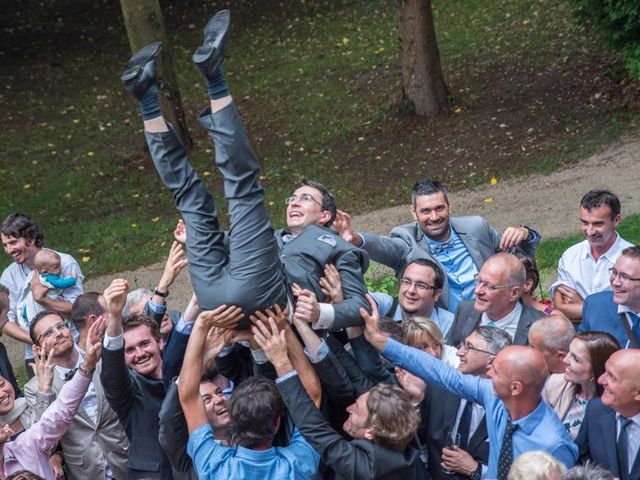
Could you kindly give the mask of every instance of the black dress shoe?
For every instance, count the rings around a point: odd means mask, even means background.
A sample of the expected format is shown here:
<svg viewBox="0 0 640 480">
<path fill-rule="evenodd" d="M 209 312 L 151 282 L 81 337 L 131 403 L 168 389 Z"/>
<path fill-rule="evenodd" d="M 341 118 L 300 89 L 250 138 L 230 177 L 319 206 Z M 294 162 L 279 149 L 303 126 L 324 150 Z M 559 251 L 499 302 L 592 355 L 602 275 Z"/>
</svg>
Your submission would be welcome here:
<svg viewBox="0 0 640 480">
<path fill-rule="evenodd" d="M 204 38 L 203 45 L 198 48 L 193 55 L 193 61 L 207 79 L 212 78 L 215 71 L 224 59 L 224 47 L 228 34 L 230 23 L 230 14 L 229 10 L 221 10 L 214 15 L 207 23 L 204 29 L 203 36 Z"/>
<path fill-rule="evenodd" d="M 122 74 L 121 79 L 128 91 L 135 99 L 140 100 L 148 90 L 156 81 L 156 73 L 157 67 L 156 62 L 156 58 L 162 46 L 162 42 L 155 42 L 145 46 L 137 52 L 131 57 L 127 68 Z"/>
</svg>

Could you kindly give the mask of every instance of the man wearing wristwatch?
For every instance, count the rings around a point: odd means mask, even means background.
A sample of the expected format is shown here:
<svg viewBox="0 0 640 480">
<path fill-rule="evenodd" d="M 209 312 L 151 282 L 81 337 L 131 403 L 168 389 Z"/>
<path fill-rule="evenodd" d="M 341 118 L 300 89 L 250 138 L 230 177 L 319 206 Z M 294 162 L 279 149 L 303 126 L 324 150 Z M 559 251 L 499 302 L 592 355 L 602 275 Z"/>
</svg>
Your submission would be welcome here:
<svg viewBox="0 0 640 480">
<path fill-rule="evenodd" d="M 93 378 L 70 426 L 60 441 L 67 469 L 66 478 L 70 480 L 95 479 L 123 479 L 126 473 L 127 452 L 129 443 L 115 413 L 108 403 L 100 381 L 101 361 L 94 370 L 81 372 Z M 30 336 L 35 346 L 48 352 L 53 351 L 52 362 L 55 366 L 51 393 L 45 395 L 39 391 L 37 377 L 32 378 L 25 386 L 25 398 L 34 411 L 35 420 L 39 419 L 47 408 L 53 403 L 66 381 L 72 377 L 76 370 L 83 370 L 82 363 L 84 355 L 74 341 L 70 329 L 60 314 L 52 311 L 44 311 L 34 317 L 30 331 Z"/>
<path fill-rule="evenodd" d="M 407 263 L 417 258 L 427 258 L 436 262 L 446 273 L 445 283 L 438 304 L 454 313 L 460 301 L 474 299 L 474 278 L 488 257 L 500 251 L 515 249 L 534 259 L 540 236 L 536 231 L 525 226 L 509 227 L 501 234 L 479 216 L 451 217 L 447 188 L 437 180 L 425 179 L 416 183 L 413 188 L 411 213 L 416 222 L 395 227 L 388 237 L 367 233 L 356 233 L 347 214 L 339 212 L 333 227 L 344 239 L 366 251 L 371 259 L 400 272 Z"/>
</svg>

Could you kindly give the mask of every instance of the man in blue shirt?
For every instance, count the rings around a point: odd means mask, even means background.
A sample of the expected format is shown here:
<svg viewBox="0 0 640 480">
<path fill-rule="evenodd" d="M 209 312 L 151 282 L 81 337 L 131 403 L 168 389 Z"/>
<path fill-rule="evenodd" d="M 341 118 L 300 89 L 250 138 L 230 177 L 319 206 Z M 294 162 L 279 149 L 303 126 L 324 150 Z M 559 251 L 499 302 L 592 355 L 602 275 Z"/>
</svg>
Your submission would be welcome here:
<svg viewBox="0 0 640 480">
<path fill-rule="evenodd" d="M 412 190 L 412 202 L 411 213 L 416 222 L 395 227 L 388 238 L 368 233 L 356 233 L 347 214 L 339 212 L 333 227 L 344 239 L 365 250 L 372 260 L 385 264 L 398 272 L 414 258 L 428 258 L 437 262 L 446 273 L 445 283 L 439 304 L 453 312 L 461 300 L 474 299 L 474 275 L 478 273 L 486 259 L 499 251 L 515 249 L 528 256 L 533 258 L 541 235 L 525 226 L 506 228 L 502 235 L 479 216 L 450 217 L 450 206 L 446 187 L 437 180 L 426 179 L 416 183 Z"/>
<path fill-rule="evenodd" d="M 489 379 L 465 375 L 424 352 L 403 345 L 387 337 L 379 328 L 379 314 L 371 297 L 372 314 L 360 311 L 366 323 L 365 334 L 368 341 L 388 359 L 398 366 L 405 369 L 429 383 L 438 385 L 465 399 L 481 404 L 487 413 L 487 427 L 491 448 L 489 458 L 488 469 L 484 477 L 505 480 L 511 463 L 522 453 L 533 450 L 545 450 L 569 467 L 573 466 L 577 459 L 577 447 L 571 440 L 556 414 L 541 398 L 541 392 L 546 380 L 548 372 L 544 357 L 534 349 L 522 346 L 510 346 L 498 353 L 489 370 Z M 481 474 L 477 470 L 476 479 Z"/>
</svg>

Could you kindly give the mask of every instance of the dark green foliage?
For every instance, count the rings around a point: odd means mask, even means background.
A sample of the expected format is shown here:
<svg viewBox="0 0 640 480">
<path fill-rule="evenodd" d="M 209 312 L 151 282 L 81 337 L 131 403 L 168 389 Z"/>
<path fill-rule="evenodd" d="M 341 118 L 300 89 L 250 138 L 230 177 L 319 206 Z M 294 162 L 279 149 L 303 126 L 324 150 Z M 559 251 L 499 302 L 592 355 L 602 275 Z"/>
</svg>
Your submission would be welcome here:
<svg viewBox="0 0 640 480">
<path fill-rule="evenodd" d="M 635 77 L 640 78 L 640 2 L 636 0 L 570 0 L 576 7 L 576 15 L 583 21 L 596 26 L 603 33 L 603 38 L 610 47 L 617 51 L 628 69 Z"/>
</svg>

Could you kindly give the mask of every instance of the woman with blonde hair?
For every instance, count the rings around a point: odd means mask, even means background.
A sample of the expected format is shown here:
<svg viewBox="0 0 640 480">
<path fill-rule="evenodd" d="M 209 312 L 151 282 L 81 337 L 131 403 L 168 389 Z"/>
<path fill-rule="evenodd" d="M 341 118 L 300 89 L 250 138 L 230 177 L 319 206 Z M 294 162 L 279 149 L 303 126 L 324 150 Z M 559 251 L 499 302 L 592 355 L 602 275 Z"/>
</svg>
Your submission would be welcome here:
<svg viewBox="0 0 640 480">
<path fill-rule="evenodd" d="M 455 368 L 459 365 L 459 359 L 456 354 L 457 349 L 446 344 L 442 333 L 438 326 L 430 320 L 424 317 L 414 317 L 413 319 L 403 320 L 401 324 L 403 332 L 403 336 L 402 340 L 405 344 L 423 351 L 439 359 Z"/>
<path fill-rule="evenodd" d="M 513 463 L 508 474 L 508 480 L 559 480 L 561 475 L 566 471 L 566 467 L 554 457 L 545 451 L 538 450 L 522 453 Z"/>
</svg>

